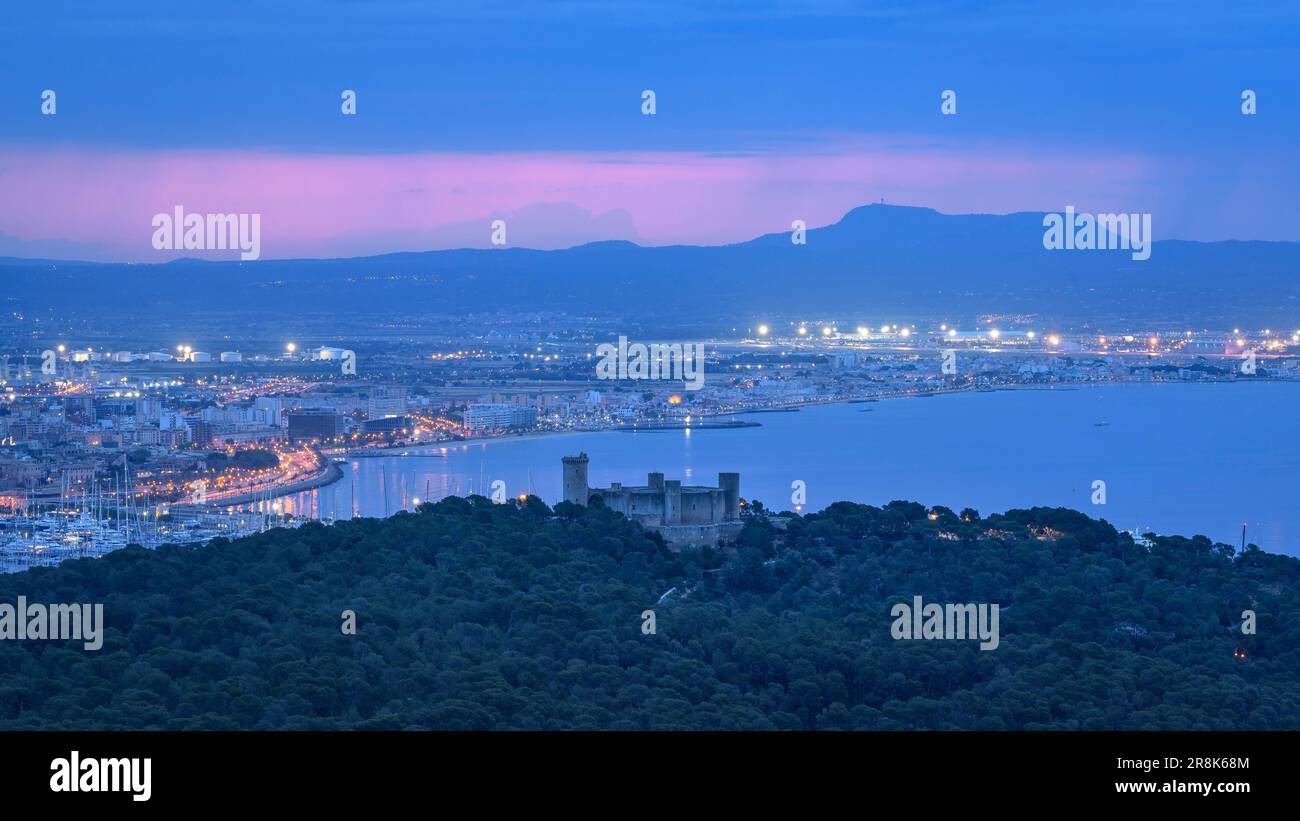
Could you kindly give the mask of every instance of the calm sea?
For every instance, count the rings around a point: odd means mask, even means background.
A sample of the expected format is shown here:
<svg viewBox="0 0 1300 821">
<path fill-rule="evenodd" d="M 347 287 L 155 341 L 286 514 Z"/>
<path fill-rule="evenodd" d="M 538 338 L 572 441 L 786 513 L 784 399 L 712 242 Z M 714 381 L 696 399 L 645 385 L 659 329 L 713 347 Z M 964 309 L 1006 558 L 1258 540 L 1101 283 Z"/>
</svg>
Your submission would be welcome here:
<svg viewBox="0 0 1300 821">
<path fill-rule="evenodd" d="M 969 393 L 804 408 L 797 412 L 753 414 L 742 418 L 762 423 L 755 428 L 634 433 L 611 432 L 553 435 L 459 444 L 435 449 L 436 454 L 353 459 L 337 484 L 285 499 L 289 511 L 332 517 L 379 516 L 450 494 L 489 493 L 493 481 L 504 480 L 508 495 L 532 492 L 551 505 L 561 498 L 561 456 L 585 451 L 590 456 L 590 484 L 644 484 L 647 472 L 657 471 L 688 484 L 714 485 L 719 471 L 739 471 L 742 497 L 761 500 L 770 510 L 792 509 L 792 482 L 805 483 L 807 512 L 844 499 L 880 505 L 897 498 L 989 512 L 1040 505 L 1072 507 L 1126 529 L 1195 535 L 1237 544 L 1245 522 L 1248 540 L 1269 551 L 1300 555 L 1300 383 L 1120 385 Z M 1092 504 L 1094 481 L 1105 482 L 1105 504 Z"/>
</svg>

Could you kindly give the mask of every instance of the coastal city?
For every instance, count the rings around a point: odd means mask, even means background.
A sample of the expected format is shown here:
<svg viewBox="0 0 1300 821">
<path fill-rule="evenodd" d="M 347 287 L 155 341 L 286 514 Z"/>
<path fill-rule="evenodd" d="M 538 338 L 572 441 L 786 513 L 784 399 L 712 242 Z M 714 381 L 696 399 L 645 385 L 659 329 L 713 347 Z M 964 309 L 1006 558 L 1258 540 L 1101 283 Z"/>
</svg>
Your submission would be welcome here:
<svg viewBox="0 0 1300 821">
<path fill-rule="evenodd" d="M 499 782 L 580 804 L 598 784 L 648 770 L 711 779 L 719 761 L 788 777 L 735 793 L 812 806 L 803 785 L 851 764 L 853 780 L 917 810 L 1122 805 L 1130 793 L 1194 794 L 1239 815 L 1241 796 L 1285 794 L 1285 731 L 1300 731 L 1300 228 L 1290 207 L 1300 186 L 1300 14 L 1280 3 L 1057 4 L 1043 15 L 1021 3 L 788 2 L 93 2 L 11 3 L 0 34 L 0 556 L 0 730 L 23 734 L 0 755 L 10 805 L 247 806 L 269 800 L 339 809 Z M 502 777 L 484 763 L 526 761 Z"/>
<path fill-rule="evenodd" d="M 627 356 L 627 338 L 588 321 L 546 316 L 494 323 L 487 333 L 355 335 L 347 344 L 312 339 L 258 340 L 253 346 L 216 344 L 198 338 L 134 349 L 68 339 L 0 354 L 0 563 L 6 571 L 104 553 L 127 544 L 197 543 L 310 520 L 311 510 L 282 511 L 277 498 L 337 482 L 340 461 L 441 443 L 566 432 L 760 426 L 763 413 L 822 403 L 875 401 L 893 397 L 1109 382 L 1300 380 L 1300 331 L 1234 329 L 1111 334 L 1036 329 L 1032 317 L 980 317 L 969 331 L 947 322 L 842 326 L 832 320 L 758 323 L 735 334 L 687 344 L 650 341 L 650 352 L 670 359 L 702 355 L 694 382 L 668 368 L 601 370 L 602 344 Z"/>
</svg>

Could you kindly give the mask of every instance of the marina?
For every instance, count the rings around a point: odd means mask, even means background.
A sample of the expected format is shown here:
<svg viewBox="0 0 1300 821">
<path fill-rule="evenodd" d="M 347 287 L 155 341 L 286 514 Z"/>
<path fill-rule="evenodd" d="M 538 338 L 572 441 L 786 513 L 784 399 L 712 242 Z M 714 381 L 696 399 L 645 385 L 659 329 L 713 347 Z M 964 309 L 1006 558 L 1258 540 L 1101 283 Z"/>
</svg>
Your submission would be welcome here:
<svg viewBox="0 0 1300 821">
<path fill-rule="evenodd" d="M 274 527 L 296 527 L 309 519 L 282 512 L 282 504 L 267 493 L 242 505 L 218 506 L 181 505 L 177 506 L 140 506 L 137 497 L 127 490 L 113 495 L 95 493 L 79 496 L 63 493 L 55 503 L 43 504 L 34 500 L 9 516 L 0 517 L 0 573 L 21 572 L 35 567 L 54 566 L 71 559 L 98 558 L 132 544 L 152 549 L 164 544 L 204 544 L 217 537 L 233 539 L 258 533 Z"/>
</svg>

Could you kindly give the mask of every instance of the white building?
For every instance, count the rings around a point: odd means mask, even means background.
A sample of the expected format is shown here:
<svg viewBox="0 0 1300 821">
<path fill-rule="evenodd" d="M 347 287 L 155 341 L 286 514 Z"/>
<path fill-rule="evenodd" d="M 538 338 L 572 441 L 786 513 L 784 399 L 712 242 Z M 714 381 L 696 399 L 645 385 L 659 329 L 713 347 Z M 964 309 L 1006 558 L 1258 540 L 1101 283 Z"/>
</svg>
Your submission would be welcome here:
<svg viewBox="0 0 1300 821">
<path fill-rule="evenodd" d="M 368 400 L 368 418 L 372 420 L 401 416 L 405 415 L 407 408 L 407 399 L 406 390 L 399 388 L 374 388 L 371 393 Z"/>
<path fill-rule="evenodd" d="M 254 404 L 255 408 L 265 413 L 267 424 L 273 427 L 283 427 L 283 399 L 276 397 L 256 397 Z"/>
<path fill-rule="evenodd" d="M 522 427 L 528 427 L 536 424 L 537 412 L 533 406 L 505 403 L 477 403 L 469 406 L 464 414 L 464 424 L 468 432 L 473 433 Z"/>
</svg>

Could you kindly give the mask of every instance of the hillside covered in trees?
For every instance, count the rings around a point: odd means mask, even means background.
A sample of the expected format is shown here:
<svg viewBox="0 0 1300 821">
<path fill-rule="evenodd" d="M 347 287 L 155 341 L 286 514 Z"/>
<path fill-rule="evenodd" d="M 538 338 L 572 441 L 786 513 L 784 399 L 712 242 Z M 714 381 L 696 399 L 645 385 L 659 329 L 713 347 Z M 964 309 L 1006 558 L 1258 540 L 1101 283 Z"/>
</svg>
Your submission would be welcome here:
<svg viewBox="0 0 1300 821">
<path fill-rule="evenodd" d="M 102 650 L 89 652 L 77 641 L 0 641 L 0 729 L 34 728 L 839 729 L 1300 729 L 1300 560 L 1179 537 L 1160 537 L 1147 547 L 1075 511 L 1039 508 L 985 517 L 898 501 L 881 508 L 846 503 L 776 523 L 753 516 L 734 548 L 668 551 L 656 535 L 599 506 L 493 504 L 480 496 L 425 505 L 416 513 L 281 530 L 199 548 L 135 549 L 0 578 L 0 602 L 103 602 L 106 625 Z M 890 607 L 918 595 L 930 602 L 987 602 L 1001 605 L 999 647 L 981 652 L 976 641 L 893 640 Z M 1257 634 L 1242 635 L 1242 611 L 1257 613 Z M 344 610 L 355 611 L 356 634 L 342 632 Z M 646 609 L 655 611 L 655 632 L 642 632 Z"/>
</svg>

